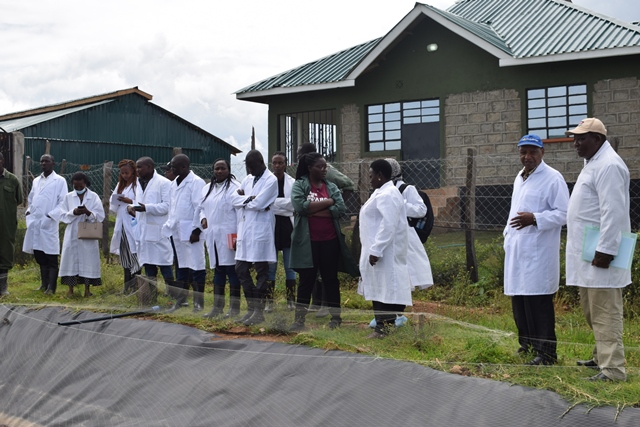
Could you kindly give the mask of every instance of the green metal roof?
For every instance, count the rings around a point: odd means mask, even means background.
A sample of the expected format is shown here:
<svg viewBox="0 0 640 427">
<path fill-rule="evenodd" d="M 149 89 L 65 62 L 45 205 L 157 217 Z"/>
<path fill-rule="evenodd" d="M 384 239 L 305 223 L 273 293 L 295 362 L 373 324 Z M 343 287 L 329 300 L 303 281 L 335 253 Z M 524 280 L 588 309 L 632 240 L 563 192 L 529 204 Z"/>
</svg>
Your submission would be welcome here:
<svg viewBox="0 0 640 427">
<path fill-rule="evenodd" d="M 344 79 L 355 65 L 374 48 L 381 38 L 379 38 L 336 53 L 312 62 L 303 65 L 253 84 L 237 91 L 236 94 L 240 95 L 244 93 L 262 91 L 277 88 L 282 88 L 338 82 Z"/>
<path fill-rule="evenodd" d="M 486 24 L 490 26 L 501 39 L 509 46 L 512 58 L 524 58 L 592 51 L 597 50 L 640 46 L 640 29 L 630 23 L 622 22 L 563 0 L 461 0 L 447 10 L 465 20 Z M 484 38 L 484 35 L 474 31 L 477 36 Z"/>
<path fill-rule="evenodd" d="M 7 132 L 12 132 L 16 131 L 66 115 L 107 103 L 113 100 L 105 100 L 101 101 L 79 106 L 57 110 L 31 116 L 21 117 L 0 121 L 0 127 Z"/>
<path fill-rule="evenodd" d="M 237 98 L 250 100 L 272 95 L 354 86 L 356 78 L 387 49 L 391 48 L 396 40 L 404 35 L 413 23 L 427 16 L 452 31 L 493 54 L 498 58 L 501 66 L 636 54 L 640 54 L 640 27 L 635 24 L 623 22 L 592 11 L 564 0 L 460 0 L 445 11 L 429 5 L 419 3 L 385 36 L 295 68 L 246 87 L 236 92 Z"/>
</svg>

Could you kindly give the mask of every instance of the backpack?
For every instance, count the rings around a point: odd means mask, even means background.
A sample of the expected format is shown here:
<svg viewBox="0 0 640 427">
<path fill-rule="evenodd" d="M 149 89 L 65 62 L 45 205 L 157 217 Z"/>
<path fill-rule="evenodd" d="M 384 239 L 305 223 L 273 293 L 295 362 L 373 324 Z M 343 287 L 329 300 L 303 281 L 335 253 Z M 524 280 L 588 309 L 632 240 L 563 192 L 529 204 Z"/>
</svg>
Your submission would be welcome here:
<svg viewBox="0 0 640 427">
<path fill-rule="evenodd" d="M 414 228 L 422 243 L 426 242 L 434 226 L 434 216 L 432 206 L 428 196 L 423 190 L 417 190 L 418 193 L 427 207 L 427 212 L 425 216 L 421 218 L 415 218 L 407 217 L 410 226 Z M 409 184 L 403 183 L 399 188 L 401 195 Z"/>
</svg>

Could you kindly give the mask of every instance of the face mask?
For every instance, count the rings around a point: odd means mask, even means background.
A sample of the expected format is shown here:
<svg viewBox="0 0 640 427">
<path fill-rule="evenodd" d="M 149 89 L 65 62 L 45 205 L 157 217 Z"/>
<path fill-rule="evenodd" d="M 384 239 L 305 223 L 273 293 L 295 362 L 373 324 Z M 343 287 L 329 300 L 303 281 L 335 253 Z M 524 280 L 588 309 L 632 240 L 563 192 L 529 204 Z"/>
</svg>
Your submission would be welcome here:
<svg viewBox="0 0 640 427">
<path fill-rule="evenodd" d="M 86 186 L 84 189 L 80 190 L 75 190 L 75 192 L 79 195 L 80 195 L 84 194 L 87 190 Z"/>
</svg>

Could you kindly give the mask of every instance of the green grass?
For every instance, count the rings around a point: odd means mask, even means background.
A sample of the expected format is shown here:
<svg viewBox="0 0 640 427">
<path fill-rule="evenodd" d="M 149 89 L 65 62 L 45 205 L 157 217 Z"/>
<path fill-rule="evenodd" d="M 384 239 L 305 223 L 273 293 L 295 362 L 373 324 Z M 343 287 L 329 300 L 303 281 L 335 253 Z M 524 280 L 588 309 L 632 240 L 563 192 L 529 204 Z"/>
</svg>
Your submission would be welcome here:
<svg viewBox="0 0 640 427">
<path fill-rule="evenodd" d="M 276 295 L 278 306 L 276 312 L 267 315 L 266 323 L 249 328 L 240 327 L 229 321 L 203 319 L 200 313 L 194 313 L 189 309 L 183 309 L 171 314 L 146 315 L 145 318 L 188 325 L 205 331 L 261 337 L 267 336 L 288 343 L 330 350 L 338 350 L 412 362 L 446 372 L 479 377 L 557 392 L 571 403 L 583 403 L 592 406 L 640 407 L 640 320 L 636 317 L 626 318 L 624 338 L 626 352 L 628 381 L 624 383 L 592 383 L 584 380 L 596 372 L 575 366 L 576 359 L 589 359 L 594 343 L 593 335 L 579 308 L 557 297 L 556 320 L 559 364 L 549 367 L 531 367 L 524 364 L 531 356 L 523 358 L 514 354 L 518 344 L 509 299 L 500 293 L 495 276 L 499 265 L 492 259 L 496 233 L 483 234 L 482 241 L 490 249 L 482 248 L 481 278 L 485 281 L 480 286 L 467 281 L 460 272 L 448 276 L 441 271 L 460 269 L 459 258 L 464 265 L 464 247 L 452 246 L 463 240 L 462 232 L 434 236 L 427 245 L 435 274 L 450 277 L 455 283 L 437 281 L 435 287 L 414 293 L 414 309 L 424 314 L 413 313 L 407 325 L 394 331 L 383 340 L 368 340 L 368 324 L 373 316 L 370 303 L 356 293 L 357 281 L 341 275 L 344 324 L 339 329 L 327 329 L 328 318 L 318 319 L 311 312 L 307 317 L 308 330 L 298 334 L 289 334 L 285 331 L 293 320 L 293 313 L 286 310 L 284 291 L 284 272 L 279 268 Z M 94 297 L 84 298 L 79 286 L 73 297 L 66 297 L 66 287 L 59 286 L 57 295 L 45 295 L 35 290 L 39 283 L 39 271 L 35 263 L 29 262 L 10 271 L 9 280 L 11 294 L 3 299 L 4 305 L 59 306 L 75 310 L 89 310 L 97 312 L 129 311 L 138 307 L 136 297 L 122 295 L 123 269 L 113 261 L 102 261 L 103 286 L 92 289 Z M 205 313 L 212 307 L 211 272 L 208 272 L 205 301 Z M 159 305 L 167 307 L 171 301 L 160 292 Z M 450 303 L 454 295 L 459 304 Z"/>
</svg>

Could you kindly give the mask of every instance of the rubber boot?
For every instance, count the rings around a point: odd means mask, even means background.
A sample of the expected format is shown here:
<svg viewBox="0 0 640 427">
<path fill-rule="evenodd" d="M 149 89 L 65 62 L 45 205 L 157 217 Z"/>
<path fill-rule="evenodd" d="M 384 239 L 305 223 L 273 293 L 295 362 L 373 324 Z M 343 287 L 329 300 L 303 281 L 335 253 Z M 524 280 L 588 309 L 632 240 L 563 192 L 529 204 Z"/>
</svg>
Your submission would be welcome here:
<svg viewBox="0 0 640 427">
<path fill-rule="evenodd" d="M 265 295 L 265 301 L 264 312 L 266 313 L 270 313 L 274 311 L 274 299 L 275 285 L 275 281 L 267 281 L 267 287 Z"/>
<path fill-rule="evenodd" d="M 254 310 L 252 315 L 246 320 L 242 323 L 246 326 L 250 326 L 262 323 L 265 321 L 264 312 L 265 303 L 266 299 L 265 297 L 266 291 L 255 290 L 254 295 Z"/>
<path fill-rule="evenodd" d="M 193 283 L 193 311 L 194 313 L 202 311 L 204 308 L 204 291 L 205 283 Z"/>
<path fill-rule="evenodd" d="M 167 313 L 171 313 L 183 307 L 183 304 L 187 302 L 188 296 L 188 289 L 182 288 L 183 283 L 175 280 L 174 284 L 176 285 L 175 288 L 176 301 L 172 307 L 165 312 Z"/>
<path fill-rule="evenodd" d="M 289 311 L 291 311 L 295 310 L 296 306 L 295 301 L 296 295 L 296 281 L 297 280 L 294 279 L 290 280 L 286 280 L 286 291 L 287 307 Z"/>
<path fill-rule="evenodd" d="M 8 270 L 4 269 L 0 269 L 0 297 L 3 297 L 9 295 L 8 288 Z"/>
<path fill-rule="evenodd" d="M 222 315 L 223 313 L 225 302 L 225 293 L 224 295 L 225 286 L 224 284 L 220 285 L 221 284 L 214 284 L 214 297 L 213 306 L 210 312 L 202 316 L 205 318 L 211 319 L 216 318 Z"/>
<path fill-rule="evenodd" d="M 329 306 L 328 311 L 331 316 L 331 320 L 328 324 L 329 329 L 334 329 L 340 326 L 342 322 L 341 315 L 341 307 L 330 307 Z"/>
<path fill-rule="evenodd" d="M 58 272 L 58 268 L 50 268 L 48 269 L 49 275 L 48 287 L 44 294 L 55 294 L 57 289 Z"/>
<path fill-rule="evenodd" d="M 48 288 L 48 282 L 49 278 L 48 267 L 40 266 L 41 278 L 41 285 L 37 290 L 45 292 Z"/>
<path fill-rule="evenodd" d="M 253 316 L 255 309 L 256 304 L 257 304 L 255 295 L 258 293 L 254 291 L 248 291 L 250 292 L 245 291 L 245 297 L 247 304 L 248 309 L 246 314 L 236 321 L 236 323 L 243 324 L 249 319 Z"/>
<path fill-rule="evenodd" d="M 308 309 L 305 307 L 297 305 L 295 309 L 294 321 L 290 327 L 288 332 L 299 332 L 305 330 L 305 320 Z"/>
<path fill-rule="evenodd" d="M 241 299 L 240 294 L 240 288 L 231 287 L 230 292 L 230 307 L 229 311 L 225 314 L 224 318 L 234 318 L 239 314 L 240 310 Z"/>
</svg>

